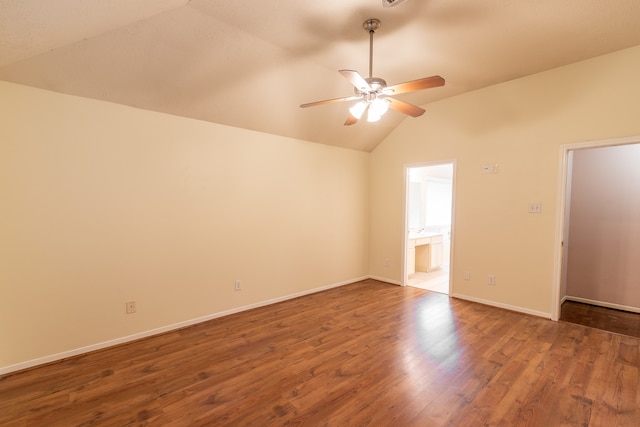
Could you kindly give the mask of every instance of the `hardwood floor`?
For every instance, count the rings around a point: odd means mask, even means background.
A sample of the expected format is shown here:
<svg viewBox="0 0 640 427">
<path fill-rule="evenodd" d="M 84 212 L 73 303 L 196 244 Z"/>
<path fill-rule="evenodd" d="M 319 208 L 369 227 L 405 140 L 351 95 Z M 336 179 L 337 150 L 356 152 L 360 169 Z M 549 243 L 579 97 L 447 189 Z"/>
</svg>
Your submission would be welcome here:
<svg viewBox="0 0 640 427">
<path fill-rule="evenodd" d="M 437 293 L 369 280 L 210 321 L 194 326 L 0 378 L 0 426 L 131 426 L 136 425 L 201 426 L 306 425 L 351 426 L 640 426 L 639 339 L 563 322 L 557 322 L 459 300 Z"/>
<path fill-rule="evenodd" d="M 565 301 L 561 308 L 561 320 L 622 334 L 640 338 L 640 314 L 598 306 L 571 301 Z"/>
</svg>

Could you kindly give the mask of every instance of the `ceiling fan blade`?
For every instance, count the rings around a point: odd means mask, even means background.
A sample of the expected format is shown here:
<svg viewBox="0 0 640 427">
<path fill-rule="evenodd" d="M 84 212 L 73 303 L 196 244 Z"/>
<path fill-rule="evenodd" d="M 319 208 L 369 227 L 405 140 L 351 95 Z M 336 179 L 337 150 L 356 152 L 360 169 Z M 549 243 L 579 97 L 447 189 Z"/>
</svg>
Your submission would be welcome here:
<svg viewBox="0 0 640 427">
<path fill-rule="evenodd" d="M 326 100 L 318 101 L 302 104 L 299 106 L 302 108 L 310 107 L 314 106 L 327 104 L 339 102 L 350 101 L 358 99 L 362 99 L 361 98 L 360 96 L 349 96 L 351 97 L 338 98 L 330 99 Z"/>
<path fill-rule="evenodd" d="M 394 94 L 392 95 L 415 91 L 430 88 L 442 86 L 445 84 L 445 80 L 439 76 L 433 76 L 431 77 L 423 78 L 386 87 L 383 91 L 385 93 Z"/>
<path fill-rule="evenodd" d="M 422 115 L 426 111 L 420 107 L 399 100 L 391 97 L 384 98 L 390 101 L 389 108 L 391 108 L 402 113 L 413 117 L 417 117 Z"/>
<path fill-rule="evenodd" d="M 349 114 L 349 116 L 345 122 L 344 125 L 347 126 L 352 125 L 356 123 L 357 123 L 358 119 L 353 116 L 354 115 Z"/>
<path fill-rule="evenodd" d="M 367 92 L 373 90 L 369 84 L 357 71 L 353 70 L 339 70 L 339 73 L 349 81 L 354 87 L 362 92 Z"/>
</svg>

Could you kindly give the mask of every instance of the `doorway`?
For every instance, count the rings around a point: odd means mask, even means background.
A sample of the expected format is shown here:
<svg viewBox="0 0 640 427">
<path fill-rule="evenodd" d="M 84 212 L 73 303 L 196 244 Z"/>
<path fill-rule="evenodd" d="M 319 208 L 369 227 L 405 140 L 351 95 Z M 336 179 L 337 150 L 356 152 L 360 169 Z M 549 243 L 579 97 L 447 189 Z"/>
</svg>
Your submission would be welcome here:
<svg viewBox="0 0 640 427">
<path fill-rule="evenodd" d="M 562 165 L 559 185 L 560 195 L 558 210 L 558 232 L 556 236 L 556 276 L 552 298 L 552 320 L 560 320 L 563 302 L 570 301 L 628 311 L 640 311 L 640 297 L 632 278 L 637 277 L 638 266 L 630 259 L 637 259 L 640 247 L 637 243 L 640 231 L 637 227 L 637 219 L 640 206 L 637 202 L 637 159 L 640 155 L 640 137 L 633 137 L 565 145 L 561 147 Z"/>
<path fill-rule="evenodd" d="M 405 213 L 405 236 L 404 255 L 405 263 L 403 284 L 409 286 L 446 294 L 450 293 L 450 270 L 453 209 L 454 162 L 443 162 L 441 163 L 429 163 L 409 166 L 405 168 L 406 182 Z"/>
</svg>

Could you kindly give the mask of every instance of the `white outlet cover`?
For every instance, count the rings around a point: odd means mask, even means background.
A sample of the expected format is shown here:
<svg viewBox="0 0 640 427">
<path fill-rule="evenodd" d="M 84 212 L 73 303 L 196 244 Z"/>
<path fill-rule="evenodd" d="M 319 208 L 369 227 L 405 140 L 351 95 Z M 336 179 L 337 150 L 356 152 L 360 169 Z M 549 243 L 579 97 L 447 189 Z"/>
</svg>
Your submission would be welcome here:
<svg viewBox="0 0 640 427">
<path fill-rule="evenodd" d="M 541 202 L 530 202 L 528 206 L 528 212 L 531 213 L 541 213 Z"/>
<path fill-rule="evenodd" d="M 126 314 L 132 314 L 136 312 L 136 305 L 135 301 L 128 301 L 124 304 L 126 305 Z"/>
</svg>

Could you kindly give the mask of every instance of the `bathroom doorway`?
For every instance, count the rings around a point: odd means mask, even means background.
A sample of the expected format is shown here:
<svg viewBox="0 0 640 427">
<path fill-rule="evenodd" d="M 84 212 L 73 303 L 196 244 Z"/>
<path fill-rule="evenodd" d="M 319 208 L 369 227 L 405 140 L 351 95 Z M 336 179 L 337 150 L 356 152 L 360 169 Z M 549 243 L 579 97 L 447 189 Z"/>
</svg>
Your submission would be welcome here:
<svg viewBox="0 0 640 427">
<path fill-rule="evenodd" d="M 433 163 L 410 166 L 406 168 L 405 268 L 404 283 L 406 285 L 440 293 L 450 294 L 450 270 L 453 209 L 454 162 L 446 163 Z"/>
</svg>

